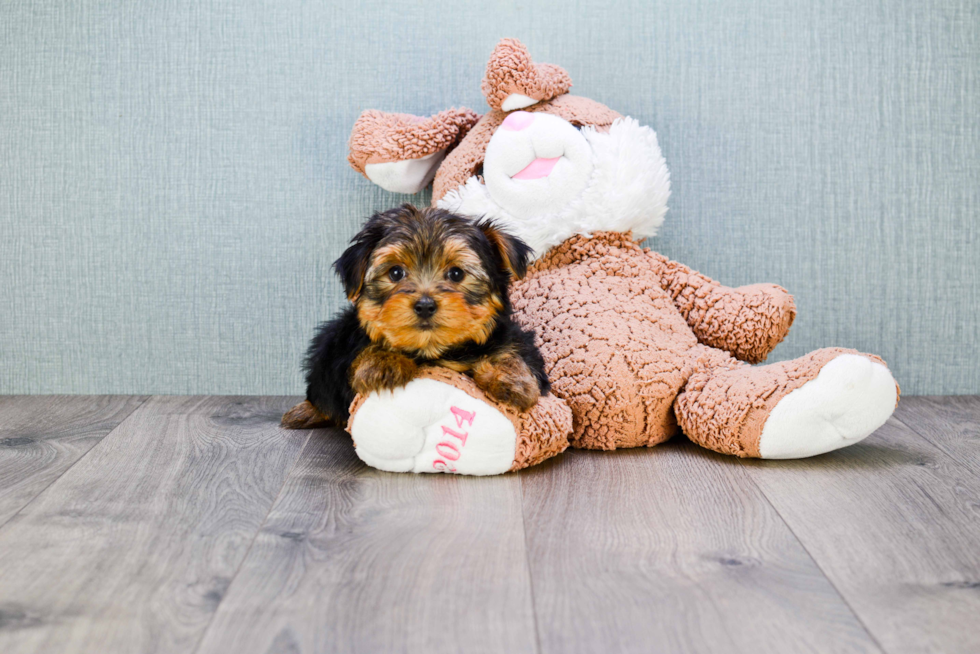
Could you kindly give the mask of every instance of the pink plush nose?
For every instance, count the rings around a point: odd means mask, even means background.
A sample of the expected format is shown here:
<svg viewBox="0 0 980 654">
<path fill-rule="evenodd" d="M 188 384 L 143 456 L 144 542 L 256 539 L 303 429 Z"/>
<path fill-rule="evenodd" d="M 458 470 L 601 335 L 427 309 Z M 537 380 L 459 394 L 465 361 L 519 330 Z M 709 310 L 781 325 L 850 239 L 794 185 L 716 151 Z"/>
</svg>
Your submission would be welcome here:
<svg viewBox="0 0 980 654">
<path fill-rule="evenodd" d="M 516 111 L 509 114 L 502 123 L 503 128 L 514 131 L 519 131 L 525 129 L 533 122 L 535 117 L 532 113 L 520 111 Z"/>
</svg>

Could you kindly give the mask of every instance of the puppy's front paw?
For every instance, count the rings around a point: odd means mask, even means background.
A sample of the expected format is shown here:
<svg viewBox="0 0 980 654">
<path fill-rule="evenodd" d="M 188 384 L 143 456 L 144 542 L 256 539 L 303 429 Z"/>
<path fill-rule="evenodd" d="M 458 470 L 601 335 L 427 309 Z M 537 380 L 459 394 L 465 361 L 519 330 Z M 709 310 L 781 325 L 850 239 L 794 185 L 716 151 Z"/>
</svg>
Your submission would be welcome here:
<svg viewBox="0 0 980 654">
<path fill-rule="evenodd" d="M 523 411 L 530 409 L 536 404 L 540 396 L 540 390 L 536 380 L 525 362 L 516 355 L 508 355 L 495 360 L 487 358 L 475 366 L 473 376 L 477 386 L 499 402 L 509 404 Z"/>
<path fill-rule="evenodd" d="M 365 395 L 377 390 L 392 390 L 406 385 L 418 375 L 418 368 L 414 361 L 404 355 L 375 346 L 370 346 L 356 358 L 352 367 L 351 384 L 356 392 Z"/>
</svg>

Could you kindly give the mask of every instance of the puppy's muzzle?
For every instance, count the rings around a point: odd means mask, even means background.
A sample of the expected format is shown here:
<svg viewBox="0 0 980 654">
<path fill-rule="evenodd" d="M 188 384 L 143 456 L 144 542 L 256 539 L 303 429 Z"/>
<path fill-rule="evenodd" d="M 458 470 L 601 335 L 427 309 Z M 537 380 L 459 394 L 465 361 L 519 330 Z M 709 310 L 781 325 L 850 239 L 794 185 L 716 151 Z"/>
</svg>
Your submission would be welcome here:
<svg viewBox="0 0 980 654">
<path fill-rule="evenodd" d="M 434 299 L 428 296 L 424 296 L 414 303 L 414 312 L 419 318 L 426 319 L 431 318 L 435 313 L 437 309 L 437 305 Z"/>
</svg>

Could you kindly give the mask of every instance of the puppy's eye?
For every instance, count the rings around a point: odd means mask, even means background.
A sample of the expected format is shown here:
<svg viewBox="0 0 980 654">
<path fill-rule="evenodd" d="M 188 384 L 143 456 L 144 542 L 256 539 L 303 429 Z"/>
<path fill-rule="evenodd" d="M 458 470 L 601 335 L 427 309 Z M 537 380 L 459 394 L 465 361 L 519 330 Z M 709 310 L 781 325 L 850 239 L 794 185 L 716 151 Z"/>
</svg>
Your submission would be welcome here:
<svg viewBox="0 0 980 654">
<path fill-rule="evenodd" d="M 461 268 L 457 267 L 452 267 L 447 271 L 446 277 L 451 281 L 455 283 L 461 282 L 465 277 L 465 272 Z"/>
<path fill-rule="evenodd" d="M 389 279 L 393 282 L 397 282 L 401 280 L 405 277 L 405 270 L 400 266 L 394 266 L 388 270 L 388 275 Z"/>
</svg>

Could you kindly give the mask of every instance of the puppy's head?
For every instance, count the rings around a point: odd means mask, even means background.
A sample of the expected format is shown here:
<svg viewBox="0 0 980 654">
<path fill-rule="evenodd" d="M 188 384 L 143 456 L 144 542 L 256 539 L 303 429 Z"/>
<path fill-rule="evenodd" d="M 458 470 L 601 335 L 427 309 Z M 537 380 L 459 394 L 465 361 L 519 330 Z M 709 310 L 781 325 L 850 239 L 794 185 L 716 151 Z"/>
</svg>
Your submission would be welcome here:
<svg viewBox="0 0 980 654">
<path fill-rule="evenodd" d="M 522 241 L 498 229 L 489 221 L 476 222 L 439 209 L 418 209 L 407 203 L 398 208 L 373 215 L 335 264 L 349 299 L 355 303 L 360 323 L 373 341 L 415 356 L 437 358 L 448 349 L 467 342 L 484 343 L 491 334 L 499 316 L 509 312 L 507 290 L 511 279 L 521 278 L 525 273 L 530 250 Z"/>
</svg>

